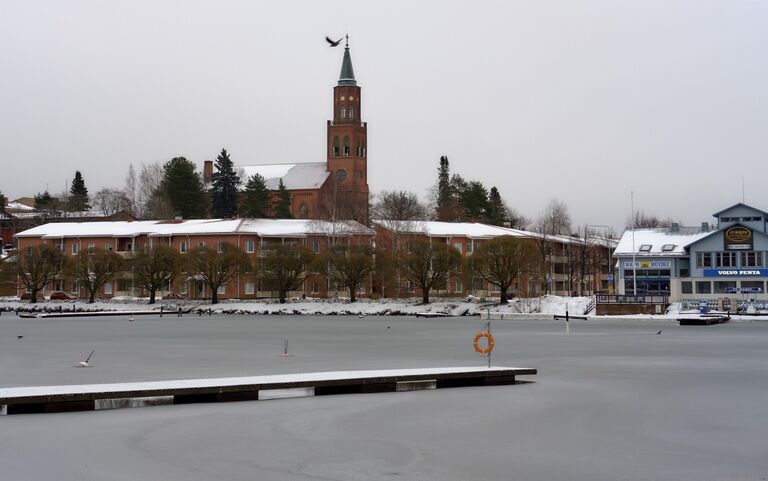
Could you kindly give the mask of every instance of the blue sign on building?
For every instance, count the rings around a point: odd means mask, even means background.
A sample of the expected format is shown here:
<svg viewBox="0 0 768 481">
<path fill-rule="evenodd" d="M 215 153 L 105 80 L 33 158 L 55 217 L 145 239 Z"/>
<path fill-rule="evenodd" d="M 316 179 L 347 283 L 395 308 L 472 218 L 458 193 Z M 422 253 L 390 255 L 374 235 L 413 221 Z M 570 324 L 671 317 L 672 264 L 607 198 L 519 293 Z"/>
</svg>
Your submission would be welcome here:
<svg viewBox="0 0 768 481">
<path fill-rule="evenodd" d="M 768 277 L 768 269 L 750 268 L 724 268 L 722 269 L 704 269 L 703 272 L 705 277 Z"/>
</svg>

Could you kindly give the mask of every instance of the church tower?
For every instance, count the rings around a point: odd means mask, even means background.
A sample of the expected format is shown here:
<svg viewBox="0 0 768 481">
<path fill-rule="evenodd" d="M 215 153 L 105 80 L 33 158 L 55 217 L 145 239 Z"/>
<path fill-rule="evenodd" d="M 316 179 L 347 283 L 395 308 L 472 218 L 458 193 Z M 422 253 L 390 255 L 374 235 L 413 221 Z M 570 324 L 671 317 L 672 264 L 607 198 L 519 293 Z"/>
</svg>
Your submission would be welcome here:
<svg viewBox="0 0 768 481">
<path fill-rule="evenodd" d="M 333 91 L 333 120 L 327 121 L 327 166 L 332 175 L 332 181 L 344 212 L 344 218 L 356 220 L 368 226 L 368 201 L 369 191 L 367 179 L 367 123 L 362 121 L 361 108 L 361 88 L 356 84 L 347 37 L 339 80 Z"/>
</svg>

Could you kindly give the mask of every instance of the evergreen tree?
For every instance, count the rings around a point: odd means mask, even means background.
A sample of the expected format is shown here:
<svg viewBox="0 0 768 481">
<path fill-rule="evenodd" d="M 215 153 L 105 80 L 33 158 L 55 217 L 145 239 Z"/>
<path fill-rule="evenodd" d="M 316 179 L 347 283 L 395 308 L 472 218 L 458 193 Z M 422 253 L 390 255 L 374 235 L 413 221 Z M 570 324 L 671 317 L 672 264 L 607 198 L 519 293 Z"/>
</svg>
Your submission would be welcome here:
<svg viewBox="0 0 768 481">
<path fill-rule="evenodd" d="M 269 208 L 269 202 L 270 194 L 267 188 L 265 179 L 258 173 L 249 178 L 245 190 L 245 197 L 241 209 L 244 216 L 256 218 L 263 218 L 267 216 L 267 212 Z"/>
<path fill-rule="evenodd" d="M 463 208 L 464 220 L 472 222 L 485 222 L 489 208 L 488 193 L 486 189 L 482 183 L 478 181 L 470 181 L 461 192 L 461 203 Z"/>
<path fill-rule="evenodd" d="M 273 207 L 274 217 L 278 219 L 289 219 L 293 218 L 291 211 L 291 197 L 282 180 L 280 179 L 277 193 L 277 197 L 274 202 Z"/>
<path fill-rule="evenodd" d="M 88 192 L 84 180 L 80 171 L 76 171 L 74 179 L 72 181 L 70 189 L 69 210 L 74 211 L 86 211 L 90 209 Z"/>
<path fill-rule="evenodd" d="M 185 218 L 198 218 L 203 217 L 206 211 L 206 198 L 200 177 L 197 173 L 194 164 L 183 157 L 177 157 L 166 163 L 163 168 L 163 178 L 160 186 L 166 194 L 172 208 L 175 213 Z"/>
<path fill-rule="evenodd" d="M 34 196 L 34 205 L 35 209 L 40 210 L 52 210 L 57 206 L 58 200 L 49 193 L 47 189 L 43 193 L 39 193 Z"/>
<path fill-rule="evenodd" d="M 501 226 L 507 221 L 507 208 L 504 203 L 497 188 L 495 186 L 491 188 L 488 201 L 488 211 L 486 216 L 486 220 L 489 224 Z"/>
<path fill-rule="evenodd" d="M 213 175 L 211 193 L 212 191 L 212 212 L 214 217 L 228 218 L 233 216 L 237 211 L 237 203 L 238 191 L 241 181 L 239 177 L 235 172 L 233 163 L 230 159 L 226 149 L 222 149 L 215 162 L 216 171 Z"/>
<path fill-rule="evenodd" d="M 8 201 L 7 202 L 7 197 L 0 192 L 0 213 L 5 213 L 6 206 Z"/>
</svg>

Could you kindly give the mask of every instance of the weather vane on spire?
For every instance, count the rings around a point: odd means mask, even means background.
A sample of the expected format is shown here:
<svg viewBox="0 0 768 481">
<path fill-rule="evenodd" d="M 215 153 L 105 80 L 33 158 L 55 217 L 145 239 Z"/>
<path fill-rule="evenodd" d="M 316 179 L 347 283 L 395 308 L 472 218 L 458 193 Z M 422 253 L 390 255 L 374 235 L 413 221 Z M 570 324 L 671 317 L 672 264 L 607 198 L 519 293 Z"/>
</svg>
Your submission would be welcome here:
<svg viewBox="0 0 768 481">
<path fill-rule="evenodd" d="M 338 47 L 342 40 L 345 40 L 345 48 L 348 48 L 349 44 L 349 36 L 348 34 L 343 37 L 335 41 L 333 40 L 327 36 L 325 38 L 328 43 L 329 43 L 329 47 Z"/>
</svg>

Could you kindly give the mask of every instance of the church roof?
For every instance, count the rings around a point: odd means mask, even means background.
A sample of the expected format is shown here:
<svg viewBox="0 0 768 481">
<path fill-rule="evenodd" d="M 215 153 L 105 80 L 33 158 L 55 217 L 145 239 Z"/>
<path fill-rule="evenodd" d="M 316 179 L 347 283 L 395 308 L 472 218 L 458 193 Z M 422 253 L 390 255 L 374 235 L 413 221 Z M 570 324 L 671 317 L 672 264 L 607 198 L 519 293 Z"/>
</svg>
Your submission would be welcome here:
<svg viewBox="0 0 768 481">
<path fill-rule="evenodd" d="M 340 86 L 355 86 L 356 82 L 352 65 L 351 57 L 349 51 L 349 47 L 346 47 L 345 50 L 339 79 L 338 84 Z"/>
<path fill-rule="evenodd" d="M 241 179 L 244 187 L 250 177 L 258 173 L 265 179 L 267 188 L 271 190 L 277 190 L 281 178 L 287 190 L 319 189 L 330 175 L 325 162 L 317 162 L 313 163 L 277 164 L 248 165 L 240 166 L 242 173 Z"/>
</svg>

